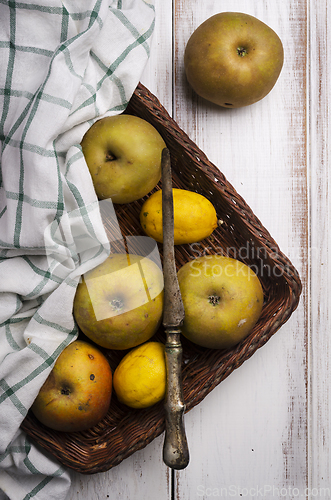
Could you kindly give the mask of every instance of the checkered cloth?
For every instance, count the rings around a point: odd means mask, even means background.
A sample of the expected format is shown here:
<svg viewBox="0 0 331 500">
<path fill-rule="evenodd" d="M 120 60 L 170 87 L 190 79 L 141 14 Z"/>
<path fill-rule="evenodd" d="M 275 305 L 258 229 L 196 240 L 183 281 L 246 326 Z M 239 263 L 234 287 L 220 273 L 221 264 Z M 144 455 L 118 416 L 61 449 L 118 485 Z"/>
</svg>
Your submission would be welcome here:
<svg viewBox="0 0 331 500">
<path fill-rule="evenodd" d="M 0 201 L 0 499 L 65 499 L 70 486 L 70 472 L 32 442 L 20 429 L 20 425 L 59 354 L 78 335 L 72 314 L 73 299 L 80 275 L 105 260 L 109 249 L 93 185 L 79 144 L 85 132 L 96 119 L 123 112 L 135 88 L 148 58 L 155 14 L 153 0 L 0 0 L 0 130 L 1 152 Z"/>
</svg>

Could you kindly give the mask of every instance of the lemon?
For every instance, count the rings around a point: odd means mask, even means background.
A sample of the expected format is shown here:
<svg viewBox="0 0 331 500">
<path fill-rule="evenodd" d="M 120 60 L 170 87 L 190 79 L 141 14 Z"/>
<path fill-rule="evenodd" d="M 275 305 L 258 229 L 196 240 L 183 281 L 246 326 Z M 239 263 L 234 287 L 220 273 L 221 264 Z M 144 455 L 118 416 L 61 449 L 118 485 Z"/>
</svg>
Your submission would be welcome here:
<svg viewBox="0 0 331 500">
<path fill-rule="evenodd" d="M 147 342 L 135 348 L 125 355 L 118 365 L 113 376 L 113 386 L 118 399 L 121 402 L 132 408 L 146 408 L 160 401 L 165 397 L 166 385 L 166 369 L 164 349 L 164 345 L 159 342 Z"/>
<path fill-rule="evenodd" d="M 211 235 L 218 224 L 216 211 L 212 203 L 202 195 L 188 190 L 173 188 L 174 224 L 174 245 L 193 243 L 197 242 Z M 161 243 L 163 242 L 162 206 L 162 190 L 158 190 L 149 197 L 144 203 L 141 209 L 140 216 L 140 223 L 145 233 L 150 237 Z"/>
</svg>

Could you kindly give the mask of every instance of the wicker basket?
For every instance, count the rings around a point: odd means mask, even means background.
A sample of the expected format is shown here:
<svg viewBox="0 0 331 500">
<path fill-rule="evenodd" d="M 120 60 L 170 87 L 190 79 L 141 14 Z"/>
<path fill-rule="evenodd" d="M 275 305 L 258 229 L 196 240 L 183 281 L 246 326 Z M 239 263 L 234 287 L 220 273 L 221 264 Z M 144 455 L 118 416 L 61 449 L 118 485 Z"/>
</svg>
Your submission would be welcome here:
<svg viewBox="0 0 331 500">
<path fill-rule="evenodd" d="M 298 305 L 301 289 L 301 282 L 296 270 L 244 201 L 216 167 L 210 163 L 203 153 L 178 126 L 158 101 L 143 85 L 139 84 L 125 112 L 139 116 L 153 124 L 163 137 L 171 153 L 173 186 L 201 193 L 213 203 L 223 224 L 207 239 L 195 246 L 194 251 L 190 245 L 175 246 L 177 268 L 196 257 L 198 252 L 224 254 L 237 258 L 251 266 L 258 274 L 264 289 L 265 301 L 261 317 L 248 338 L 229 351 L 213 350 L 198 347 L 183 338 L 183 362 L 182 367 L 183 389 L 187 412 L 196 405 L 236 368 L 237 368 L 268 340 L 289 318 Z M 164 411 L 162 403 L 145 410 L 131 410 L 121 405 L 114 394 L 108 415 L 96 426 L 86 432 L 72 433 L 56 432 L 43 426 L 29 413 L 22 425 L 22 429 L 36 442 L 56 457 L 61 463 L 78 472 L 85 474 L 104 472 L 115 466 L 138 450 L 143 448 L 164 431 Z M 144 199 L 124 206 L 116 205 L 116 212 L 124 236 L 143 234 L 139 222 L 140 209 Z M 105 351 L 113 370 L 125 352 L 121 351 Z M 156 340 L 166 341 L 161 328 L 155 336 Z M 162 244 L 159 248 L 162 259 Z"/>
</svg>

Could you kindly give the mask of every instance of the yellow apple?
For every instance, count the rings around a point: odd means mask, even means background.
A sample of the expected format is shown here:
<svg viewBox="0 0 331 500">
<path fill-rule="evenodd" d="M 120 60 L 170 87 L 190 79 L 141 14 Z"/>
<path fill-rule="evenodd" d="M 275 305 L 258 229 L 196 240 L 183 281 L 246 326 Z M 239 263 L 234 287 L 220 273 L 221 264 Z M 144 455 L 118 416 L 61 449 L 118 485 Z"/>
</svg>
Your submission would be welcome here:
<svg viewBox="0 0 331 500">
<path fill-rule="evenodd" d="M 185 48 L 184 65 L 188 82 L 198 95 L 218 105 L 228 108 L 236 108 L 253 104 L 266 96 L 274 86 L 282 69 L 284 56 L 282 42 L 276 33 L 266 24 L 254 17 L 247 14 L 235 12 L 223 12 L 212 16 L 201 24 L 192 34 Z"/>
<path fill-rule="evenodd" d="M 147 121 L 132 115 L 121 114 L 116 116 L 106 117 L 94 123 L 84 136 L 81 143 L 82 150 L 91 175 L 96 193 L 99 199 L 111 199 L 116 204 L 125 204 L 139 199 L 146 195 L 157 185 L 161 177 L 161 157 L 162 151 L 166 146 L 164 140 L 156 129 Z"/>
<path fill-rule="evenodd" d="M 196 344 L 213 349 L 224 349 L 232 347 L 241 341 L 250 333 L 260 316 L 263 304 L 263 292 L 261 284 L 257 276 L 252 269 L 238 260 L 218 255 L 206 255 L 189 262 L 182 266 L 178 272 L 178 279 L 185 311 L 185 317 L 182 332 L 184 336 Z"/>
<path fill-rule="evenodd" d="M 106 358 L 99 349 L 83 341 L 77 340 L 64 349 L 57 359 L 51 372 L 41 389 L 31 408 L 38 420 L 48 427 L 59 431 L 72 432 L 86 430 L 97 424 L 106 414 L 110 405 L 112 390 L 112 374 L 110 366 Z"/>
<path fill-rule="evenodd" d="M 106 348 L 119 350 L 132 348 L 150 339 L 156 332 L 160 325 L 163 312 L 163 271 L 149 258 L 137 255 L 122 253 L 124 254 L 112 254 L 101 264 L 91 271 L 85 274 L 76 291 L 73 310 L 76 321 L 83 333 L 97 344 Z"/>
</svg>

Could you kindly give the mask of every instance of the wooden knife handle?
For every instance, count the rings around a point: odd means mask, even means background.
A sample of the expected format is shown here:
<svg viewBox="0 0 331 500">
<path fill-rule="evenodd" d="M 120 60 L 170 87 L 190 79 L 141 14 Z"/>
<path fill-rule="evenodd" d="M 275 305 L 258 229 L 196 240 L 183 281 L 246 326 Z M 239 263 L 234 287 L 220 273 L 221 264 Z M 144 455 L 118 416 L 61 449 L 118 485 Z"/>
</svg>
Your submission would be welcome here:
<svg viewBox="0 0 331 500">
<path fill-rule="evenodd" d="M 167 331 L 167 341 L 165 347 L 165 353 L 167 372 L 167 392 L 165 404 L 165 420 L 166 426 L 163 450 L 163 460 L 166 465 L 173 469 L 183 469 L 189 464 L 189 451 L 185 431 L 183 417 L 185 410 L 184 400 L 182 391 L 181 374 L 182 346 L 179 338 L 180 334 L 179 329 L 175 328 Z"/>
</svg>

